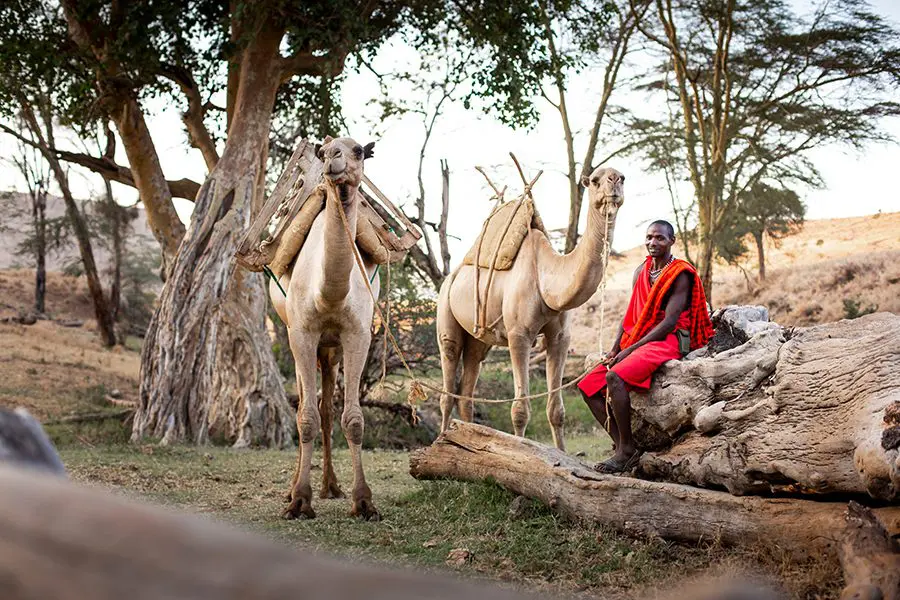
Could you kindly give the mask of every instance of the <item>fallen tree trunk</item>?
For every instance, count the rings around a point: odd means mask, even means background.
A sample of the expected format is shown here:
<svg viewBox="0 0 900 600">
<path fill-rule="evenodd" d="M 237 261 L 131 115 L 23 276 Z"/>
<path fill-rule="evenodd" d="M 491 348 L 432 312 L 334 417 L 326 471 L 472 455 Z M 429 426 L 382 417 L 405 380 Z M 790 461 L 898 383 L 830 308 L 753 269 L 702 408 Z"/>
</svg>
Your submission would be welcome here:
<svg viewBox="0 0 900 600">
<path fill-rule="evenodd" d="M 725 492 L 693 488 L 689 486 L 598 474 L 579 461 L 554 448 L 478 425 L 455 421 L 431 446 L 414 452 L 410 458 L 410 473 L 418 479 L 450 478 L 471 481 L 493 480 L 515 493 L 540 500 L 565 516 L 609 526 L 628 534 L 656 536 L 682 542 L 717 540 L 728 545 L 756 545 L 773 546 L 797 555 L 818 554 L 836 558 L 844 527 L 844 504 L 782 498 L 737 497 Z M 887 507 L 875 511 L 891 530 L 900 530 L 900 507 Z"/>
<path fill-rule="evenodd" d="M 900 499 L 900 457 L 894 441 L 900 439 L 885 411 L 900 398 L 900 351 L 895 341 L 900 338 L 900 315 L 881 313 L 803 329 L 785 329 L 771 323 L 751 323 L 749 341 L 719 354 L 666 363 L 655 375 L 649 393 L 632 393 L 633 430 L 637 444 L 647 452 L 640 461 L 640 474 L 649 478 L 720 489 L 739 495 L 778 492 L 810 494 L 865 494 L 891 502 Z"/>
</svg>

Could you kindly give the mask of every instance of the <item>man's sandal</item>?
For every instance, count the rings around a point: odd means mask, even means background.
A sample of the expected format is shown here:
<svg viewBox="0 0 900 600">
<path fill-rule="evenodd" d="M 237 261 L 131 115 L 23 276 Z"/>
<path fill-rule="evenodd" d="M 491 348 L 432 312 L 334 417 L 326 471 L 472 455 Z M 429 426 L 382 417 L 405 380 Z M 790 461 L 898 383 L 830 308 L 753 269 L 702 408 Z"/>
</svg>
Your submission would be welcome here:
<svg viewBox="0 0 900 600">
<path fill-rule="evenodd" d="M 603 474 L 615 474 L 629 471 L 637 466 L 641 453 L 637 449 L 626 461 L 618 460 L 614 457 L 601 462 L 594 465 L 593 469 Z"/>
</svg>

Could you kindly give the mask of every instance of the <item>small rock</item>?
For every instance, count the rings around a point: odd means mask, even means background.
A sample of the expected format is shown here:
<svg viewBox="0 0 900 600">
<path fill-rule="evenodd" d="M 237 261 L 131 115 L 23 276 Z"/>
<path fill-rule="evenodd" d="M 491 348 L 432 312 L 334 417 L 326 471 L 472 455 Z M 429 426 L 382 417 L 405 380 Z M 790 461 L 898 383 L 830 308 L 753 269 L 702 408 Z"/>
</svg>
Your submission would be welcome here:
<svg viewBox="0 0 900 600">
<path fill-rule="evenodd" d="M 33 314 L 27 314 L 19 318 L 19 322 L 24 325 L 34 325 L 37 321 L 37 317 Z"/>
<path fill-rule="evenodd" d="M 574 456 L 579 458 L 587 456 L 585 451 L 580 451 L 576 453 L 575 452 Z"/>
<path fill-rule="evenodd" d="M 423 548 L 432 548 L 438 545 L 440 541 L 439 538 L 433 538 L 423 543 Z"/>
<path fill-rule="evenodd" d="M 472 561 L 474 555 L 470 550 L 463 548 L 457 548 L 450 551 L 445 561 L 448 565 L 460 567 L 465 565 L 467 563 Z"/>
<path fill-rule="evenodd" d="M 531 501 L 527 497 L 519 495 L 511 501 L 508 513 L 510 519 L 517 519 L 522 517 L 526 511 Z"/>
<path fill-rule="evenodd" d="M 634 552 L 632 551 L 625 555 L 624 560 L 624 561 L 626 565 L 630 565 L 632 562 L 634 558 Z"/>
<path fill-rule="evenodd" d="M 122 392 L 118 389 L 114 389 L 109 392 L 109 396 L 115 399 L 121 399 L 122 397 Z"/>
</svg>

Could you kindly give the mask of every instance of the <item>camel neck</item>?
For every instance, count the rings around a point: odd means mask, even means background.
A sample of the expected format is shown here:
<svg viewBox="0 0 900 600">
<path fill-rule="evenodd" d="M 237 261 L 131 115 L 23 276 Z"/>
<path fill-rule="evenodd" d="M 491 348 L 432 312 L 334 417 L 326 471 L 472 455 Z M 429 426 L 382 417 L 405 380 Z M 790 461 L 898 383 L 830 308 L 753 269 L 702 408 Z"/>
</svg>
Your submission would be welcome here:
<svg viewBox="0 0 900 600">
<path fill-rule="evenodd" d="M 325 223 L 323 240 L 324 246 L 321 277 L 322 285 L 318 295 L 328 304 L 341 303 L 348 295 L 353 268 L 357 268 L 354 250 L 357 226 L 358 203 L 348 199 L 356 194 L 356 187 L 344 184 L 338 185 L 326 183 Z M 346 216 L 346 225 L 342 213 Z M 348 201 L 342 203 L 342 198 Z"/>
<path fill-rule="evenodd" d="M 594 293 L 602 280 L 608 255 L 606 249 L 607 241 L 613 238 L 617 208 L 611 201 L 598 208 L 594 208 L 590 202 L 586 228 L 583 235 L 574 249 L 568 254 L 561 256 L 548 247 L 552 255 L 545 254 L 539 264 L 540 287 L 542 296 L 546 304 L 551 308 L 558 311 L 569 310 L 586 302 Z"/>
</svg>

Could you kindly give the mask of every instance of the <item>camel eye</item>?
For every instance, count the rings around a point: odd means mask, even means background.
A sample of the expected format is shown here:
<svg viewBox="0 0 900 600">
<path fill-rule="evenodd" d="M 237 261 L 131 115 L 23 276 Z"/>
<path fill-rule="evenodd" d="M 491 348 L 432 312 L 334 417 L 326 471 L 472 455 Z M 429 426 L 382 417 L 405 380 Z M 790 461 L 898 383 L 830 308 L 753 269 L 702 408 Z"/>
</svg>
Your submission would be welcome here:
<svg viewBox="0 0 900 600">
<path fill-rule="evenodd" d="M 596 177 L 591 179 L 591 183 L 594 185 L 599 185 L 599 178 Z"/>
<path fill-rule="evenodd" d="M 363 151 L 362 147 L 358 145 L 354 147 L 353 151 L 355 156 L 357 160 L 358 159 L 362 158 L 363 152 Z"/>
<path fill-rule="evenodd" d="M 320 146 L 316 152 L 316 156 L 320 159 L 324 160 L 324 146 Z"/>
</svg>

